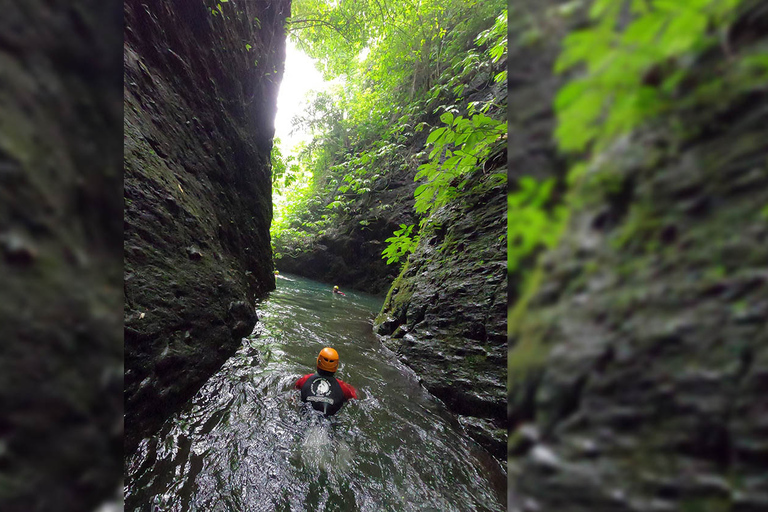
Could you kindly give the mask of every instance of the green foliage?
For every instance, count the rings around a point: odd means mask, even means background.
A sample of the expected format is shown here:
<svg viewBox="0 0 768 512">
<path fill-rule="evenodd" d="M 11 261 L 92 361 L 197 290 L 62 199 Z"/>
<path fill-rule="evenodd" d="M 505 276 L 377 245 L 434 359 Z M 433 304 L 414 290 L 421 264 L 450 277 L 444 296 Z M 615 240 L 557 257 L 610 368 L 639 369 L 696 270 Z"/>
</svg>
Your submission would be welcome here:
<svg viewBox="0 0 768 512">
<path fill-rule="evenodd" d="M 423 0 L 418 3 L 365 0 L 354 2 L 335 2 L 320 0 L 295 0 L 289 26 L 292 37 L 309 55 L 319 59 L 326 78 L 344 75 L 355 101 L 348 103 L 350 122 L 360 129 L 361 140 L 374 141 L 368 135 L 381 135 L 394 120 L 392 112 L 404 113 L 431 90 L 472 45 L 474 40 L 504 8 L 505 4 L 497 0 Z M 485 37 L 490 41 L 497 33 Z"/>
<path fill-rule="evenodd" d="M 310 132 L 314 139 L 293 156 L 302 173 L 292 173 L 273 163 L 276 169 L 288 176 L 302 175 L 305 185 L 276 183 L 275 218 L 272 231 L 276 246 L 289 239 L 293 247 L 306 244 L 325 227 L 354 220 L 362 208 L 370 208 L 372 194 L 389 187 L 390 175 L 418 167 L 429 151 L 413 146 L 418 133 L 431 127 L 434 112 L 450 112 L 455 119 L 445 127 L 445 138 L 428 142 L 440 148 L 419 171 L 424 187 L 418 190 L 423 202 L 432 191 L 433 198 L 422 212 L 425 216 L 434 205 L 453 197 L 463 184 L 451 180 L 477 167 L 506 128 L 494 117 L 504 117 L 503 106 L 490 101 L 468 103 L 461 98 L 468 83 L 476 81 L 479 74 L 501 81 L 506 55 L 506 12 L 500 0 L 423 0 L 417 4 L 384 0 L 361 0 L 357 2 L 338 2 L 330 0 L 294 0 L 288 35 L 311 56 L 318 59 L 325 78 L 343 77 L 338 86 L 326 93 L 315 93 L 304 113 L 292 120 L 294 125 Z M 383 257 L 394 263 L 415 247 L 415 237 L 402 227 L 388 241 L 393 244 Z M 369 222 L 391 205 L 381 205 L 365 215 Z M 307 239 L 291 234 L 295 229 L 308 235 Z"/>
<path fill-rule="evenodd" d="M 438 107 L 446 110 L 439 118 L 445 126 L 436 128 L 430 132 L 425 143 L 432 146 L 427 162 L 419 166 L 415 181 L 424 180 L 414 191 L 416 213 L 423 216 L 419 226 L 424 227 L 431 210 L 441 207 L 457 196 L 459 190 L 467 183 L 458 179 L 475 170 L 480 162 L 487 157 L 494 145 L 506 138 L 507 123 L 493 119 L 483 114 L 474 114 L 469 119 L 461 115 L 455 116 L 455 105 Z M 495 21 L 491 28 L 480 33 L 475 39 L 476 44 L 490 44 L 490 49 L 486 52 L 492 62 L 499 62 L 507 51 L 506 10 Z M 387 258 L 391 254 L 399 254 L 398 247 L 416 247 L 416 242 L 409 239 L 410 229 L 406 232 L 402 229 L 386 241 L 391 242 L 382 255 Z M 471 51 L 468 56 L 463 59 L 454 68 L 462 78 L 476 61 L 478 55 Z M 435 98 L 445 90 L 439 84 L 434 89 L 431 97 Z M 447 82 L 448 88 L 458 79 L 455 77 Z M 469 104 L 468 109 L 473 112 L 474 106 Z M 388 264 L 398 260 L 389 258 Z M 453 89 L 458 95 L 463 91 Z M 498 75 L 494 78 L 498 81 Z"/>
<path fill-rule="evenodd" d="M 518 190 L 508 195 L 508 228 L 507 249 L 508 273 L 516 270 L 523 259 L 532 254 L 538 249 L 553 247 L 559 239 L 568 217 L 567 207 L 559 206 L 550 209 L 546 207 L 550 201 L 555 182 L 552 178 L 540 182 L 530 177 L 523 177 L 518 182 Z"/>
<path fill-rule="evenodd" d="M 382 140 L 374 143 L 366 150 L 361 151 L 358 155 L 350 155 L 341 163 L 331 168 L 331 172 L 340 175 L 343 185 L 338 186 L 337 191 L 342 194 L 350 193 L 357 195 L 370 193 L 374 184 L 380 177 L 379 170 L 384 169 L 392 169 L 404 163 L 400 155 L 407 147 L 401 143 Z"/>
<path fill-rule="evenodd" d="M 298 175 L 298 167 L 293 156 L 283 157 L 280 147 L 281 142 L 279 138 L 274 138 L 271 154 L 272 174 L 272 181 L 273 187 L 280 185 L 284 187 L 290 184 Z M 293 171 L 286 176 L 286 171 L 290 169 Z"/>
<path fill-rule="evenodd" d="M 446 112 L 439 117 L 445 125 L 430 132 L 426 142 L 432 146 L 428 162 L 420 166 L 414 180 L 426 179 L 414 192 L 416 213 L 427 214 L 431 209 L 440 207 L 456 196 L 458 185 L 456 179 L 473 171 L 481 160 L 487 156 L 493 144 L 506 137 L 507 123 L 495 120 L 481 114 L 475 114 L 469 119 L 460 116 L 454 117 L 452 112 Z"/>
<path fill-rule="evenodd" d="M 307 168 L 307 160 L 290 156 L 283 159 L 279 146 L 279 140 L 275 140 L 272 152 L 274 215 L 270 231 L 273 245 L 273 250 L 278 247 L 281 251 L 298 252 L 306 250 L 312 246 L 314 236 L 330 225 L 331 221 L 328 215 L 313 216 L 311 212 L 319 209 L 322 203 L 313 193 L 315 186 L 312 174 Z M 275 256 L 278 260 L 283 254 L 276 250 Z"/>
<path fill-rule="evenodd" d="M 689 69 L 691 58 L 718 43 L 716 32 L 731 22 L 736 8 L 742 0 L 595 0 L 589 12 L 594 26 L 570 34 L 565 40 L 564 49 L 556 64 L 556 71 L 563 72 L 583 64 L 584 73 L 566 84 L 558 93 L 555 102 L 559 123 L 556 133 L 560 146 L 565 151 L 581 151 L 593 145 L 599 150 L 618 135 L 628 132 L 643 122 L 676 107 L 675 93 Z M 633 14 L 630 23 L 619 23 L 626 7 Z"/>
<path fill-rule="evenodd" d="M 490 48 L 488 49 L 488 53 L 491 57 L 491 62 L 496 63 L 500 62 L 507 54 L 508 41 L 507 34 L 507 23 L 508 11 L 504 10 L 496 19 L 494 25 L 489 29 L 480 33 L 475 40 L 477 44 L 481 45 L 490 44 Z M 505 69 L 494 76 L 494 82 L 506 82 L 507 78 L 507 70 Z"/>
<path fill-rule="evenodd" d="M 395 231 L 392 237 L 385 239 L 389 244 L 382 253 L 382 257 L 387 259 L 387 264 L 397 263 L 402 257 L 414 251 L 418 244 L 419 236 L 412 236 L 414 225 L 410 225 L 400 224 L 400 229 Z"/>
</svg>

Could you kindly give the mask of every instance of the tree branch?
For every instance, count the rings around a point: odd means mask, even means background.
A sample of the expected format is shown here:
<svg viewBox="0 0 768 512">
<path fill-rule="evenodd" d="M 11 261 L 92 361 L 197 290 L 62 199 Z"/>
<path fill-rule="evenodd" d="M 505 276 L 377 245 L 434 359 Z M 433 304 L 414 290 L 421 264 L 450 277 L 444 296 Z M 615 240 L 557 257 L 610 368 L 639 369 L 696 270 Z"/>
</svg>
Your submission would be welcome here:
<svg viewBox="0 0 768 512">
<path fill-rule="evenodd" d="M 344 38 L 350 44 L 353 42 L 342 31 L 338 26 L 326 20 L 320 19 L 301 19 L 295 20 L 290 18 L 287 22 L 290 30 L 294 29 L 294 24 L 310 24 L 308 25 L 295 27 L 295 30 L 300 30 L 317 26 L 323 26 L 331 29 L 335 31 Z"/>
</svg>

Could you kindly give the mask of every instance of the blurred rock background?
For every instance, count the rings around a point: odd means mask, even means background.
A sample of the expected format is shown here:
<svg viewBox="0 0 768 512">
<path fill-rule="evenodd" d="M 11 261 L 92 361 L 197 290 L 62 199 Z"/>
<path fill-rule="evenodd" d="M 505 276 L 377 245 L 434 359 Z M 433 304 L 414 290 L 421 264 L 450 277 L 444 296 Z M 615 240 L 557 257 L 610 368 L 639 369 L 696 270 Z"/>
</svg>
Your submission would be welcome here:
<svg viewBox="0 0 768 512">
<path fill-rule="evenodd" d="M 121 490 L 123 421 L 122 268 L 122 4 L 110 1 L 34 1 L 1 3 L 0 12 L 0 301 L 0 507 L 3 511 L 92 510 Z"/>
<path fill-rule="evenodd" d="M 642 41 L 687 48 L 650 68 L 638 80 L 646 95 L 664 107 L 606 144 L 567 156 L 554 175 L 562 192 L 551 195 L 550 212 L 564 206 L 569 210 L 561 238 L 552 248 L 541 247 L 539 259 L 521 263 L 510 276 L 509 357 L 509 505 L 515 511 L 768 511 L 768 399 L 768 179 L 768 90 L 765 72 L 768 52 L 768 2 L 745 0 L 721 20 L 711 15 L 723 2 L 680 2 L 666 6 L 694 25 L 662 18 L 663 24 L 632 28 L 637 53 L 654 54 Z M 611 9 L 612 2 L 567 3 L 575 7 L 576 28 L 588 27 L 586 10 Z M 632 55 L 598 69 L 629 74 Z M 606 78 L 604 89 L 587 88 L 574 98 L 613 94 Z M 628 9 L 614 29 L 618 33 L 628 25 Z M 514 104 L 518 89 L 510 83 L 510 105 Z M 633 91 L 628 86 L 616 95 L 617 102 Z M 545 7 L 540 13 L 542 23 L 553 16 Z M 560 77 L 568 79 L 585 72 L 580 68 Z M 674 37 L 653 37 L 666 27 Z M 569 33 L 552 31 L 549 37 L 561 39 Z M 568 102 L 562 97 L 549 100 L 561 106 Z M 657 13 L 665 13 L 660 2 L 653 2 Z M 512 160 L 511 181 L 518 170 Z M 614 44 L 632 39 L 615 37 Z"/>
</svg>

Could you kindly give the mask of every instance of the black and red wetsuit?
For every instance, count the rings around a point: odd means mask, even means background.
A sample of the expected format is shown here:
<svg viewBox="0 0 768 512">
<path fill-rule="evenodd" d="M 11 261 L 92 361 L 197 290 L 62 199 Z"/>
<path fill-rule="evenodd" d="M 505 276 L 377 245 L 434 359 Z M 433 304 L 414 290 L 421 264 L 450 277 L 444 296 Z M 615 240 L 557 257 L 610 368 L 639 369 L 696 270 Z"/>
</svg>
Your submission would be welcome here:
<svg viewBox="0 0 768 512">
<path fill-rule="evenodd" d="M 301 390 L 301 395 L 302 401 L 310 403 L 314 409 L 322 412 L 328 416 L 335 414 L 348 399 L 357 399 L 357 393 L 354 387 L 334 377 L 333 373 L 328 372 L 318 369 L 317 373 L 305 375 L 296 382 L 295 387 Z"/>
</svg>

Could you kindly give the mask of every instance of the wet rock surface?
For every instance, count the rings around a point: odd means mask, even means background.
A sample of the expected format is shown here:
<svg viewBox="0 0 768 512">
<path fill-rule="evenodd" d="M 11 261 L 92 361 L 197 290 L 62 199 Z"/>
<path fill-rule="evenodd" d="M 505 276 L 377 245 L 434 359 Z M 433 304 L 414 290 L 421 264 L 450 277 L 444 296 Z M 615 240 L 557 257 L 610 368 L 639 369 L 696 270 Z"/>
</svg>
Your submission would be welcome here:
<svg viewBox="0 0 768 512">
<path fill-rule="evenodd" d="M 404 270 L 393 284 L 375 327 L 384 344 L 396 352 L 400 359 L 416 371 L 425 387 L 459 415 L 468 432 L 497 457 L 504 458 L 506 433 L 506 305 L 507 301 L 505 248 L 506 244 L 506 183 L 494 183 L 480 172 L 471 178 L 476 188 L 471 201 L 458 201 L 435 212 L 432 217 L 438 227 L 430 235 L 423 234 L 418 249 L 410 256 Z M 496 164 L 504 167 L 506 151 L 497 155 Z"/>
<path fill-rule="evenodd" d="M 66 1 L 7 3 L 0 16 L 0 279 L 0 404 L 0 509 L 12 512 L 39 510 L 93 510 L 122 487 L 122 378 L 122 175 L 121 7 L 113 3 L 86 0 L 74 3 Z"/>
<path fill-rule="evenodd" d="M 684 139 L 663 123 L 646 128 L 615 144 L 589 171 L 594 178 L 576 191 L 580 202 L 559 248 L 543 255 L 541 283 L 510 345 L 510 414 L 513 421 L 510 448 L 510 506 L 512 510 L 627 511 L 729 510 L 756 511 L 767 507 L 766 450 L 768 351 L 768 222 L 762 212 L 768 202 L 768 95 L 752 92 L 716 109 L 687 112 L 682 123 L 692 129 Z M 596 186 L 610 179 L 615 187 Z"/>
<path fill-rule="evenodd" d="M 131 452 L 140 438 L 152 432 L 175 408 L 186 401 L 235 350 L 256 324 L 253 300 L 274 288 L 269 233 L 272 212 L 270 154 L 277 92 L 282 74 L 285 48 L 284 22 L 290 11 L 290 2 L 284 0 L 265 3 L 241 2 L 218 3 L 168 0 L 149 4 L 130 0 L 125 5 L 125 374 L 126 450 Z"/>
</svg>

